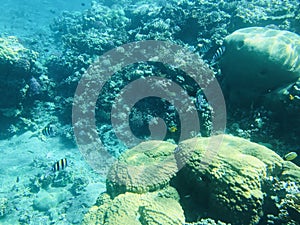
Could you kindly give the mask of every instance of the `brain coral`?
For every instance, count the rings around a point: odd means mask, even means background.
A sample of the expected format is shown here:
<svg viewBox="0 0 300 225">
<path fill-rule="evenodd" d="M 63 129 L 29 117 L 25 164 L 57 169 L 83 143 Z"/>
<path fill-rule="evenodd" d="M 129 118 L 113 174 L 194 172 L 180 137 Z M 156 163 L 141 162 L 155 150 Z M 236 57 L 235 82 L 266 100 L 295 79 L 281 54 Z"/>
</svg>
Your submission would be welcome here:
<svg viewBox="0 0 300 225">
<path fill-rule="evenodd" d="M 89 225 L 93 224 L 112 225 L 137 225 L 146 224 L 153 225 L 157 224 L 172 225 L 182 225 L 184 222 L 184 218 L 183 211 L 177 199 L 170 197 L 160 197 L 164 195 L 164 190 L 160 191 L 143 194 L 129 193 L 121 194 L 112 200 L 107 194 L 102 194 L 100 197 L 99 206 L 93 206 L 85 216 L 83 223 Z M 174 189 L 171 192 L 177 193 L 174 188 L 170 187 L 166 189 Z"/>
<path fill-rule="evenodd" d="M 149 142 L 144 142 L 131 149 L 127 150 L 112 167 L 109 172 L 107 178 L 107 191 L 111 196 L 115 196 L 121 193 L 129 192 L 142 193 L 158 190 L 167 185 L 172 177 L 174 176 L 177 171 L 177 167 L 173 153 L 176 145 L 168 142 L 160 141 L 147 141 Z"/>
<path fill-rule="evenodd" d="M 208 214 L 213 218 L 218 219 L 235 224 L 255 224 L 259 222 L 263 214 L 264 193 L 270 190 L 264 190 L 264 182 L 269 177 L 279 177 L 283 175 L 282 166 L 285 162 L 276 153 L 265 147 L 240 138 L 224 135 L 222 143 L 217 151 L 215 156 L 210 159 L 209 165 L 203 163 L 203 158 L 206 154 L 206 147 L 211 138 L 195 138 L 180 142 L 179 149 L 176 154 L 176 158 L 180 164 L 186 164 L 178 178 L 180 181 L 178 186 L 185 184 L 185 189 L 190 190 L 191 198 L 195 201 L 193 204 L 190 202 L 188 206 L 184 207 L 185 211 L 192 211 L 189 205 L 197 204 L 204 204 L 208 210 Z M 206 202 L 202 201 L 206 198 Z"/>
<path fill-rule="evenodd" d="M 300 215 L 300 188 L 299 184 L 300 178 L 299 167 L 289 161 L 285 161 L 278 155 L 266 147 L 244 139 L 224 134 L 210 137 L 197 137 L 180 142 L 178 146 L 162 141 L 150 141 L 144 142 L 131 149 L 127 150 L 112 167 L 107 178 L 107 193 L 101 194 L 96 203 L 85 216 L 84 224 L 178 224 L 198 222 L 205 218 L 222 221 L 234 225 L 247 224 L 251 225 L 258 224 L 264 224 L 268 221 L 274 224 L 295 224 Z M 211 143 L 217 139 L 223 141 L 217 148 Z M 177 172 L 177 167 L 182 169 Z"/>
<path fill-rule="evenodd" d="M 224 75 L 224 83 L 229 95 L 230 100 L 237 103 L 248 103 L 260 96 L 281 87 L 286 86 L 296 81 L 300 76 L 300 36 L 294 33 L 287 31 L 283 31 L 260 27 L 251 27 L 238 30 L 229 35 L 225 39 L 225 45 L 226 49 L 221 61 L 221 68 Z"/>
</svg>

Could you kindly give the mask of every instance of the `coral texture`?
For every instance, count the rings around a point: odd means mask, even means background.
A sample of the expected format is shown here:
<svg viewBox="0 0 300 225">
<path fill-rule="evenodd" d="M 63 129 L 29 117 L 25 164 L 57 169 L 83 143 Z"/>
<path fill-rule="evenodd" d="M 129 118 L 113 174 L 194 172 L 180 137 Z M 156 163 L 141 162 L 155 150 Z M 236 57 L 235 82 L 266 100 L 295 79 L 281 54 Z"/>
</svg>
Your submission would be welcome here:
<svg viewBox="0 0 300 225">
<path fill-rule="evenodd" d="M 96 203 L 85 216 L 84 224 L 177 224 L 199 222 L 206 218 L 235 225 L 242 224 L 248 224 L 252 225 L 269 221 L 279 224 L 289 224 L 288 221 L 296 222 L 300 213 L 299 206 L 300 199 L 299 184 L 300 176 L 299 167 L 289 161 L 285 161 L 273 151 L 266 147 L 249 141 L 245 139 L 223 134 L 210 137 L 198 137 L 182 141 L 178 146 L 162 141 L 146 141 L 123 153 L 117 162 L 112 166 L 107 179 L 107 193 L 101 194 Z M 177 168 L 182 168 L 179 172 Z"/>
<path fill-rule="evenodd" d="M 207 212 L 213 218 L 218 219 L 235 224 L 257 224 L 261 219 L 264 213 L 264 208 L 265 195 L 272 195 L 272 191 L 274 187 L 267 187 L 268 179 L 276 177 L 282 183 L 296 182 L 299 178 L 299 172 L 294 173 L 297 166 L 287 168 L 287 165 L 293 164 L 285 161 L 274 152 L 265 147 L 240 138 L 224 135 L 222 144 L 216 149 L 210 149 L 210 142 L 214 140 L 210 138 L 194 138 L 181 142 L 176 153 L 176 159 L 180 165 L 185 165 L 183 169 L 177 177 L 180 181 L 176 187 L 186 184 L 183 189 L 192 190 L 189 194 L 191 199 L 199 203 L 203 199 L 207 199 L 207 202 L 203 203 L 207 208 Z M 283 201 L 295 210 L 295 204 L 299 199 L 289 204 L 284 196 Z M 191 206 L 184 207 L 185 211 L 192 211 Z M 204 158 L 210 155 L 210 159 Z M 212 154 L 208 154 L 211 150 Z"/>
<path fill-rule="evenodd" d="M 2 108 L 9 108 L 17 105 L 23 101 L 27 91 L 29 87 L 26 83 L 30 78 L 29 74 L 33 72 L 32 70 L 35 61 L 37 57 L 37 53 L 26 48 L 18 41 L 17 37 L 11 36 L 0 38 L 0 95 L 1 95 L 0 106 Z"/>
<path fill-rule="evenodd" d="M 95 224 L 112 225 L 117 224 L 122 225 L 126 225 L 130 224 L 134 225 L 149 224 L 160 224 L 171 225 L 176 224 L 180 225 L 184 223 L 184 218 L 183 211 L 177 199 L 160 196 L 164 194 L 165 189 L 161 191 L 143 194 L 127 193 L 118 195 L 116 198 L 112 199 L 105 193 L 100 196 L 98 200 L 99 206 L 93 206 L 86 215 L 82 224 Z M 166 189 L 167 193 L 172 188 L 170 187 Z M 172 191 L 176 193 L 176 189 Z"/>
<path fill-rule="evenodd" d="M 149 142 L 144 142 L 124 153 L 112 167 L 109 172 L 107 179 L 107 191 L 111 196 L 115 196 L 121 193 L 129 192 L 142 193 L 158 190 L 169 184 L 170 179 L 174 176 L 177 171 L 177 167 L 173 153 L 176 145 L 168 142 L 160 141 L 147 141 Z"/>
<path fill-rule="evenodd" d="M 295 83 L 300 76 L 300 60 L 298 56 L 300 53 L 300 37 L 296 33 L 260 27 L 251 27 L 238 30 L 227 36 L 224 43 L 226 48 L 225 53 L 221 61 L 221 65 L 222 71 L 225 77 L 225 86 L 229 91 L 230 99 L 239 103 L 243 103 L 255 100 L 258 97 L 276 89 L 282 87 Z"/>
</svg>

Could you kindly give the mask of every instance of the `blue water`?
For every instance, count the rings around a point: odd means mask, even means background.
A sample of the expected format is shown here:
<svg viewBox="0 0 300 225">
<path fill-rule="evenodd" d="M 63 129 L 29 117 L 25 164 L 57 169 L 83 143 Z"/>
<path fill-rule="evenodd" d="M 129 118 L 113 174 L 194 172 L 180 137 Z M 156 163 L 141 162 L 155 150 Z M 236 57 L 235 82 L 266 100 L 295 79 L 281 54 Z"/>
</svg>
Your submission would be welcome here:
<svg viewBox="0 0 300 225">
<path fill-rule="evenodd" d="M 0 25 L 2 35 L 5 34 L 10 35 L 25 36 L 23 37 L 37 35 L 40 31 L 41 33 L 45 32 L 49 29 L 49 25 L 55 17 L 59 16 L 63 11 L 81 11 L 89 7 L 91 1 L 84 0 L 80 1 L 79 0 L 75 0 L 71 2 L 55 0 L 53 1 L 34 1 L 8 0 L 2 2 L 0 8 L 1 12 L 1 16 Z"/>
</svg>

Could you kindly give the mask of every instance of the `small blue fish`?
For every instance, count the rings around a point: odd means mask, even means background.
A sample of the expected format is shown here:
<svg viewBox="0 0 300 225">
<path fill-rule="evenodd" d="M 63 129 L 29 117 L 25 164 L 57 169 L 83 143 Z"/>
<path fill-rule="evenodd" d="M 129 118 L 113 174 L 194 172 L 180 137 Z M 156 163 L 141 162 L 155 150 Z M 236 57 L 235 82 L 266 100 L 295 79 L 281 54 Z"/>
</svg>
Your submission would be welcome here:
<svg viewBox="0 0 300 225">
<path fill-rule="evenodd" d="M 223 45 L 219 47 L 216 51 L 212 58 L 211 63 L 211 65 L 215 65 L 220 59 L 223 55 L 225 51 L 225 46 Z"/>
</svg>

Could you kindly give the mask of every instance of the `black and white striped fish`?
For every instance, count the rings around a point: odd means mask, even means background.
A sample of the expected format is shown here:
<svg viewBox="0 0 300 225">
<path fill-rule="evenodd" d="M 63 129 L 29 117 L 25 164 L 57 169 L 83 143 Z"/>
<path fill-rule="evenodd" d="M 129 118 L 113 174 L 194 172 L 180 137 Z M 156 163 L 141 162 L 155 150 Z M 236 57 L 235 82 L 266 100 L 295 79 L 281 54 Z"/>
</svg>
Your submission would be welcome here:
<svg viewBox="0 0 300 225">
<path fill-rule="evenodd" d="M 45 127 L 42 129 L 42 134 L 46 137 L 52 137 L 56 136 L 57 132 L 57 130 L 56 126 L 50 123 L 51 124 L 49 124 Z"/>
<path fill-rule="evenodd" d="M 53 172 L 64 170 L 68 165 L 67 159 L 66 158 L 62 158 L 64 159 L 61 159 L 55 163 L 53 165 L 51 169 Z"/>
<path fill-rule="evenodd" d="M 225 51 L 225 46 L 223 45 L 219 47 L 216 51 L 212 58 L 211 63 L 211 65 L 215 65 L 220 59 L 223 55 Z"/>
<path fill-rule="evenodd" d="M 66 158 L 62 158 L 64 159 L 61 159 L 53 164 L 48 170 L 41 178 L 44 179 L 48 177 L 49 177 L 49 175 L 53 176 L 55 172 L 63 170 L 68 166 L 68 162 Z"/>
</svg>

